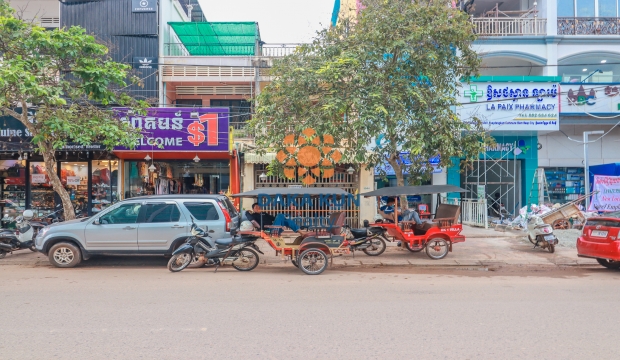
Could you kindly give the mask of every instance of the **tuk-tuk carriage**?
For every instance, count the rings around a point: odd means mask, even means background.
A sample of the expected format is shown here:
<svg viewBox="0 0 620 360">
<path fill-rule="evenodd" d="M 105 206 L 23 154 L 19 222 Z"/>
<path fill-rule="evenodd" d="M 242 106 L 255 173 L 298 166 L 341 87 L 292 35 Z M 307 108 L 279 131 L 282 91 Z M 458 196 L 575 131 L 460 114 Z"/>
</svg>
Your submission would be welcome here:
<svg viewBox="0 0 620 360">
<path fill-rule="evenodd" d="M 387 230 L 387 234 L 400 243 L 411 252 L 417 252 L 425 250 L 429 258 L 436 260 L 444 258 L 452 249 L 453 243 L 465 242 L 465 237 L 461 234 L 462 226 L 459 222 L 460 206 L 440 203 L 440 193 L 461 193 L 467 191 L 459 187 L 448 185 L 425 185 L 423 186 L 406 186 L 388 187 L 361 194 L 365 197 L 394 197 L 396 202 L 394 208 L 399 209 L 398 203 L 401 196 L 432 194 L 437 194 L 438 205 L 430 219 L 418 224 L 411 220 L 399 221 L 398 216 L 394 216 L 393 222 L 387 219 L 373 224 L 370 226 L 381 227 Z"/>
<path fill-rule="evenodd" d="M 317 275 L 321 273 L 327 268 L 329 260 L 335 255 L 349 254 L 353 251 L 360 250 L 371 256 L 377 256 L 384 252 L 386 247 L 383 228 L 373 227 L 362 229 L 352 229 L 345 224 L 346 215 L 345 206 L 354 201 L 353 195 L 339 188 L 329 187 L 319 187 L 285 188 L 275 187 L 273 188 L 260 188 L 243 193 L 232 195 L 240 198 L 257 198 L 259 205 L 263 206 L 264 202 L 277 203 L 273 207 L 285 209 L 293 203 L 297 209 L 302 208 L 305 216 L 297 219 L 300 223 L 301 229 L 308 230 L 305 234 L 297 236 L 282 226 L 264 226 L 260 224 L 262 230 L 243 231 L 239 233 L 261 237 L 275 250 L 276 254 L 291 260 L 292 264 L 308 275 Z M 322 209 L 313 211 L 313 207 Z"/>
</svg>

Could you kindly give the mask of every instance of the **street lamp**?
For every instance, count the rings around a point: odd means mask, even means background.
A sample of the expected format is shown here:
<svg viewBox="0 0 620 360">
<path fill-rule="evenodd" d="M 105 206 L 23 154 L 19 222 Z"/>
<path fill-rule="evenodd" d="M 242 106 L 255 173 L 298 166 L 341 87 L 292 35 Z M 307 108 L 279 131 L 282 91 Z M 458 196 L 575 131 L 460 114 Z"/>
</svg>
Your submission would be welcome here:
<svg viewBox="0 0 620 360">
<path fill-rule="evenodd" d="M 590 191 L 589 168 L 588 163 L 588 142 L 589 144 L 588 135 L 600 135 L 604 134 L 604 131 L 599 130 L 597 131 L 587 131 L 583 132 L 584 156 L 584 170 L 585 190 L 586 194 L 585 203 L 585 210 L 588 211 L 590 202 L 590 194 L 587 193 Z"/>
<path fill-rule="evenodd" d="M 267 176 L 263 171 L 259 177 L 259 178 L 261 181 L 265 181 L 267 180 Z"/>
</svg>

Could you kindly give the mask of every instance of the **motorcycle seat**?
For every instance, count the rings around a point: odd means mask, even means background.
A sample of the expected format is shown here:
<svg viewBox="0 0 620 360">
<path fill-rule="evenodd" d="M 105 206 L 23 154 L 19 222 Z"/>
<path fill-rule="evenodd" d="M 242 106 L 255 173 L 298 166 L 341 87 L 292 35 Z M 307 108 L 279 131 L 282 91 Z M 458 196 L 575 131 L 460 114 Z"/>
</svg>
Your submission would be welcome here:
<svg viewBox="0 0 620 360">
<path fill-rule="evenodd" d="M 365 228 L 359 228 L 357 229 L 350 229 L 351 232 L 355 239 L 356 238 L 362 238 L 367 236 L 367 229 Z"/>
<path fill-rule="evenodd" d="M 227 246 L 236 244 L 241 242 L 241 239 L 237 237 L 233 237 L 229 238 L 223 238 L 215 240 L 215 243 L 218 245 Z"/>
</svg>

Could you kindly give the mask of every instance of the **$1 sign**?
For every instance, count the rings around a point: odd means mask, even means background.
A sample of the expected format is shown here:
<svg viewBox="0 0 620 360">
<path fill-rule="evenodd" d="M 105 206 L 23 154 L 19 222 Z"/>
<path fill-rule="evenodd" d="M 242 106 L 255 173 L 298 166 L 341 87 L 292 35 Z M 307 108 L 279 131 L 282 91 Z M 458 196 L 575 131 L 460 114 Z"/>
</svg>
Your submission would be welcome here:
<svg viewBox="0 0 620 360">
<path fill-rule="evenodd" d="M 187 137 L 188 141 L 194 145 L 194 146 L 198 146 L 203 143 L 206 139 L 209 146 L 218 146 L 218 114 L 214 113 L 204 114 L 199 117 L 199 121 L 195 121 L 188 125 L 187 129 L 190 135 Z M 207 136 L 202 132 L 206 130 L 207 132 Z M 206 122 L 207 127 L 203 124 Z"/>
</svg>

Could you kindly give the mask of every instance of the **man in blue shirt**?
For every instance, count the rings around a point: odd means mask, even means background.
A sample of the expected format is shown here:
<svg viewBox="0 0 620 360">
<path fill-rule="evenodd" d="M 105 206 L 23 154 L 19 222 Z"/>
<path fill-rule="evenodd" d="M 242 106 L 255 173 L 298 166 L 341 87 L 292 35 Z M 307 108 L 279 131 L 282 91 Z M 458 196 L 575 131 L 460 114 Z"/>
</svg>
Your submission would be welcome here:
<svg viewBox="0 0 620 360">
<path fill-rule="evenodd" d="M 395 198 L 388 198 L 386 205 L 380 207 L 380 209 L 385 215 L 389 219 L 394 220 L 394 212 L 400 213 L 401 211 L 395 207 Z M 398 214 L 398 221 L 410 221 L 412 220 L 416 222 L 416 224 L 421 224 L 422 222 L 418 214 L 415 210 L 405 210 L 402 215 Z"/>
</svg>

